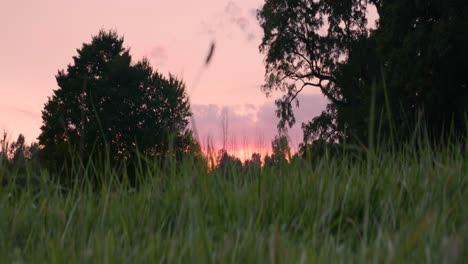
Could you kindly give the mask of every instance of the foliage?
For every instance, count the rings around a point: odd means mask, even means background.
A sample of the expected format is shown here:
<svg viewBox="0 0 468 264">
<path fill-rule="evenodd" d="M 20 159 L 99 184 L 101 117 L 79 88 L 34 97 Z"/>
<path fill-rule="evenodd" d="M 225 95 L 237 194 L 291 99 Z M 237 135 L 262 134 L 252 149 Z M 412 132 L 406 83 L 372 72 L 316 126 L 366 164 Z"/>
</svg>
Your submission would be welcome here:
<svg viewBox="0 0 468 264">
<path fill-rule="evenodd" d="M 24 135 L 19 134 L 16 141 L 9 142 L 9 138 L 8 133 L 4 131 L 2 136 L 0 140 L 0 164 L 5 165 L 5 168 L 21 168 L 25 166 L 26 162 L 38 164 L 39 160 L 39 147 L 38 143 L 34 142 L 27 146 Z"/>
<path fill-rule="evenodd" d="M 0 185 L 5 185 L 13 180 L 12 174 L 21 175 L 14 178 L 15 183 L 19 185 L 25 185 L 25 174 L 37 174 L 40 169 L 39 158 L 39 146 L 36 142 L 26 145 L 25 138 L 22 134 L 19 134 L 17 140 L 10 142 L 8 134 L 5 130 L 0 139 Z"/>
<path fill-rule="evenodd" d="M 382 57 L 383 71 L 385 75 L 389 99 L 391 106 L 399 105 L 392 113 L 396 123 L 402 122 L 412 124 L 422 121 L 432 135 L 436 137 L 446 137 L 451 132 L 460 133 L 464 137 L 466 131 L 465 120 L 468 109 L 468 79 L 466 73 L 468 69 L 468 37 L 465 32 L 468 25 L 466 14 L 468 10 L 468 2 L 463 0 L 445 1 L 395 1 L 387 3 L 383 3 L 381 12 L 380 25 L 376 33 L 377 47 Z"/>
<path fill-rule="evenodd" d="M 300 104 L 296 96 L 306 87 L 318 87 L 333 103 L 344 104 L 345 100 L 340 93 L 340 87 L 336 85 L 336 78 L 335 73 L 344 56 L 349 53 L 351 42 L 367 37 L 365 13 L 367 5 L 365 1 L 306 1 L 268 0 L 258 13 L 258 18 L 265 34 L 259 49 L 266 54 L 266 74 L 263 90 L 268 93 L 274 90 L 280 90 L 287 93 L 283 98 L 276 102 L 278 107 L 277 114 L 281 119 L 278 127 L 282 129 L 287 125 L 291 126 L 296 122 L 292 109 L 292 103 Z M 324 28 L 327 21 L 328 28 Z"/>
<path fill-rule="evenodd" d="M 304 131 L 303 142 L 300 146 L 301 147 L 308 144 L 312 144 L 314 140 L 315 141 L 319 141 L 335 143 L 342 141 L 343 134 L 338 127 L 337 120 L 337 112 L 335 104 L 329 104 L 326 110 L 319 116 L 315 117 L 307 123 L 302 124 L 303 133 Z"/>
<path fill-rule="evenodd" d="M 1 146 L 0 153 L 0 164 L 5 164 L 8 160 L 8 154 L 9 144 L 7 138 L 8 136 L 6 132 L 4 131 L 2 136 L 0 140 L 0 148 Z"/>
<path fill-rule="evenodd" d="M 299 106 L 297 95 L 306 87 L 317 87 L 330 101 L 330 105 L 321 117 L 303 125 L 304 133 L 304 144 L 309 144 L 314 140 L 325 140 L 331 142 L 346 140 L 366 145 L 370 137 L 369 132 L 379 130 L 382 139 L 390 139 L 396 136 L 406 141 L 415 132 L 428 131 L 433 141 L 447 138 L 450 133 L 465 136 L 465 120 L 468 109 L 468 80 L 465 73 L 468 69 L 468 38 L 464 31 L 468 26 L 465 15 L 468 10 L 468 3 L 462 0 L 446 1 L 415 1 L 391 0 L 371 1 L 357 0 L 335 1 L 331 0 L 307 1 L 267 0 L 258 13 L 258 18 L 265 34 L 259 49 L 265 53 L 266 72 L 263 90 L 268 94 L 275 90 L 285 92 L 284 97 L 276 101 L 280 130 L 295 123 L 293 105 Z M 374 5 L 380 16 L 375 30 L 368 30 L 366 14 L 370 5 Z"/>
<path fill-rule="evenodd" d="M 270 166 L 274 166 L 278 167 L 288 163 L 288 159 L 290 159 L 291 154 L 287 136 L 285 135 L 278 135 L 280 136 L 275 136 L 274 140 L 272 142 L 272 150 L 273 152 L 270 158 L 271 159 L 268 163 L 270 163 Z M 267 161 L 265 161 L 265 165 L 267 164 Z"/>
<path fill-rule="evenodd" d="M 217 168 L 221 171 L 222 175 L 230 177 L 230 176 L 241 173 L 242 171 L 242 163 L 240 159 L 232 155 L 229 155 L 227 151 L 225 149 L 221 149 L 218 154 L 217 159 Z"/>
<path fill-rule="evenodd" d="M 131 162 L 135 157 L 137 152 L 149 157 L 163 156 L 171 149 L 177 153 L 183 153 L 194 149 L 199 150 L 188 128 L 188 119 L 191 115 L 184 83 L 171 75 L 167 78 L 154 71 L 147 59 L 134 63 L 128 49 L 123 46 L 124 40 L 112 31 L 100 31 L 98 35 L 93 36 L 91 43 L 86 43 L 77 51 L 78 55 L 73 57 L 73 64 L 58 72 L 56 76 L 58 87 L 45 105 L 42 115 L 43 119 L 39 141 L 42 157 L 50 168 L 60 168 L 65 162 L 69 162 L 74 158 L 68 154 L 79 156 L 85 164 L 90 156 L 108 153 L 111 160 Z"/>
<path fill-rule="evenodd" d="M 310 162 L 315 166 L 319 162 L 323 160 L 328 160 L 332 158 L 338 158 L 342 151 L 339 144 L 335 143 L 331 143 L 327 141 L 321 140 L 316 140 L 309 144 L 301 144 L 300 146 L 298 155 L 300 155 L 303 160 Z"/>
<path fill-rule="evenodd" d="M 254 175 L 258 175 L 260 173 L 262 166 L 261 155 L 258 153 L 253 153 L 251 156 L 251 158 L 246 160 L 244 163 L 244 174 Z"/>
</svg>

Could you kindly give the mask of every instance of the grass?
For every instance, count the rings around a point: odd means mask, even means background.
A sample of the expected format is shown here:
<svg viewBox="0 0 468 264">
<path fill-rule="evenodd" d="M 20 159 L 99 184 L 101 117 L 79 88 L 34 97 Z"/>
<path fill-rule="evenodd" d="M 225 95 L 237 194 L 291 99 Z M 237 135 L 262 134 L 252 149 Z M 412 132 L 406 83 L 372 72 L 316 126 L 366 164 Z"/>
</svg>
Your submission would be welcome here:
<svg viewBox="0 0 468 264">
<path fill-rule="evenodd" d="M 246 263 L 401 263 L 461 263 L 468 258 L 468 179 L 468 152 L 460 146 L 453 145 L 437 150 L 425 146 L 417 151 L 402 147 L 399 151 L 375 153 L 360 161 L 346 157 L 334 160 L 323 160 L 313 168 L 306 163 L 295 162 L 279 169 L 266 169 L 253 177 L 242 175 L 223 176 L 215 171 L 207 172 L 189 160 L 177 163 L 173 160 L 171 170 L 150 169 L 138 174 L 145 182 L 136 190 L 114 179 L 122 177 L 122 172 L 108 168 L 93 171 L 106 181 L 97 191 L 85 186 L 84 191 L 77 187 L 66 189 L 50 181 L 46 170 L 36 176 L 32 173 L 8 175 L 12 180 L 0 189 L 0 250 L 1 262 L 10 263 L 94 263 L 151 263 L 155 262 Z M 15 178 L 26 178 L 21 186 L 14 183 Z"/>
</svg>

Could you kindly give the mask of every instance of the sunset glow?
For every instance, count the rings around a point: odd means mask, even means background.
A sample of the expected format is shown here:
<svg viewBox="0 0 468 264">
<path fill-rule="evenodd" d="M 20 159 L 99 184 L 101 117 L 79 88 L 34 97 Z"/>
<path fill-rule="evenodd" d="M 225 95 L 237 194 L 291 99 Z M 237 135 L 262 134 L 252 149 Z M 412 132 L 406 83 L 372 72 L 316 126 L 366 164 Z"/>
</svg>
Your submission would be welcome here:
<svg viewBox="0 0 468 264">
<path fill-rule="evenodd" d="M 233 139 L 229 151 L 241 159 L 250 156 L 252 152 L 267 153 L 276 132 L 277 119 L 274 112 L 274 101 L 280 94 L 274 94 L 268 99 L 260 89 L 264 78 L 263 56 L 258 49 L 262 34 L 255 16 L 256 11 L 262 4 L 263 0 L 220 1 L 216 0 L 190 1 L 154 1 L 146 0 L 131 4 L 124 1 L 96 1 L 62 2 L 48 0 L 37 2 L 11 1 L 0 4 L 0 34 L 2 38 L 0 45 L 0 128 L 8 131 L 12 140 L 20 133 L 24 133 L 28 142 L 35 141 L 40 132 L 42 108 L 56 86 L 55 76 L 58 70 L 66 68 L 79 48 L 101 29 L 113 29 L 125 37 L 125 46 L 129 47 L 135 61 L 147 57 L 156 69 L 164 74 L 172 73 L 185 81 L 201 141 L 210 137 L 215 148 L 221 148 L 221 114 L 224 108 L 229 114 L 229 137 Z M 320 113 L 326 105 L 326 100 L 317 90 L 311 89 L 302 95 L 301 110 L 298 114 L 296 126 L 289 130 L 292 148 L 296 147 L 302 138 L 301 123 Z M 202 67 L 212 42 L 217 46 L 208 67 Z"/>
</svg>

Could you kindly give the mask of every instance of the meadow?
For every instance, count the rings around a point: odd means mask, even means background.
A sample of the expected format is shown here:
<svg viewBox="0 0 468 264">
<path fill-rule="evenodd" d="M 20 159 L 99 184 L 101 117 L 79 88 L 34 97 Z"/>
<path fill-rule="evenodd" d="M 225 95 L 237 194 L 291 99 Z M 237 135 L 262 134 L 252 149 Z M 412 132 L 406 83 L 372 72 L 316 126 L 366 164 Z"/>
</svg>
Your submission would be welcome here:
<svg viewBox="0 0 468 264">
<path fill-rule="evenodd" d="M 109 166 L 96 166 L 90 162 L 85 168 L 72 170 L 74 174 L 95 175 L 102 180 L 98 188 L 88 182 L 67 187 L 50 179 L 48 172 L 28 170 L 1 176 L 12 178 L 0 188 L 0 249 L 1 263 L 172 263 L 177 262 L 226 263 L 461 263 L 468 258 L 468 185 L 468 149 L 455 144 L 441 148 L 423 147 L 416 149 L 403 146 L 392 151 L 368 152 L 362 159 L 345 155 L 339 158 L 324 158 L 312 166 L 310 162 L 296 160 L 279 168 L 268 168 L 256 173 L 242 175 L 233 171 L 224 175 L 218 170 L 211 170 L 189 158 L 182 161 L 167 160 L 163 169 L 159 166 L 143 166 L 135 171 L 142 182 L 137 189 L 126 183 L 123 171 Z"/>
</svg>

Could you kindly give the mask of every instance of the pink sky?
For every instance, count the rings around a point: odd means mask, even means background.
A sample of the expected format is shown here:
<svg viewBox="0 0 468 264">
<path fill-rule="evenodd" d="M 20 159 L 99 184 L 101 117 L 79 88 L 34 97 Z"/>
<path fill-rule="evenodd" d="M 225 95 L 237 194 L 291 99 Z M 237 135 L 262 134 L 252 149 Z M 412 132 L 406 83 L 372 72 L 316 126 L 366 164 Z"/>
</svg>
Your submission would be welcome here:
<svg viewBox="0 0 468 264">
<path fill-rule="evenodd" d="M 0 127 L 11 133 L 13 140 L 21 131 L 28 141 L 34 141 L 40 133 L 41 111 L 48 98 L 57 87 L 54 77 L 58 70 L 65 68 L 83 42 L 87 42 L 101 29 L 114 29 L 125 38 L 125 45 L 131 49 L 134 60 L 138 60 L 145 56 L 151 61 L 154 67 L 164 74 L 171 72 L 185 81 L 190 92 L 212 41 L 216 42 L 216 49 L 211 65 L 203 72 L 199 81 L 190 96 L 201 140 L 205 142 L 210 138 L 215 146 L 221 146 L 221 113 L 227 110 L 229 122 L 229 135 L 230 147 L 234 149 L 249 146 L 249 152 L 256 149 L 269 148 L 276 131 L 277 120 L 274 113 L 274 100 L 278 93 L 271 98 L 266 98 L 259 88 L 263 81 L 264 72 L 263 55 L 257 50 L 262 34 L 255 17 L 255 10 L 262 5 L 263 0 L 235 0 L 231 1 L 211 0 L 151 0 L 130 1 L 117 0 L 93 1 L 89 0 L 71 1 L 54 1 L 50 0 L 36 1 L 17 0 L 13 1 L 1 1 L 0 7 Z M 301 122 L 310 119 L 325 107 L 326 101 L 319 91 L 311 89 L 302 96 L 301 109 L 298 114 L 296 127 L 290 130 L 291 146 L 296 146 L 302 139 Z"/>
</svg>

